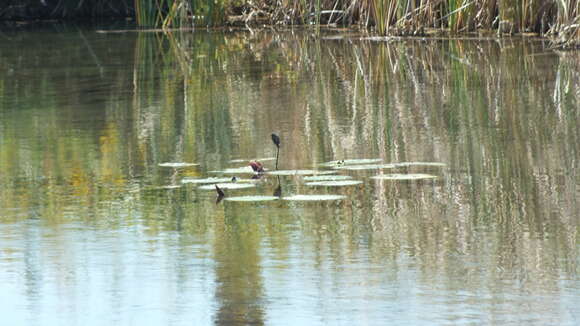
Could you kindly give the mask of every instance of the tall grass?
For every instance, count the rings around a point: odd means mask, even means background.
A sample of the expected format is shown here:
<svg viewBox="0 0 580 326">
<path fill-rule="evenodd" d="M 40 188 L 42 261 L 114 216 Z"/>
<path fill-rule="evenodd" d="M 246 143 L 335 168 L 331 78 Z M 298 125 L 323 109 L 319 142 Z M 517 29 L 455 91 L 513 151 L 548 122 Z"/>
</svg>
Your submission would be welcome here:
<svg viewBox="0 0 580 326">
<path fill-rule="evenodd" d="M 173 27 L 196 26 L 211 26 L 220 25 L 224 23 L 226 19 L 226 14 L 230 7 L 234 5 L 235 0 L 134 0 L 135 15 L 137 22 L 140 26 L 151 27 L 161 27 L 166 28 Z"/>
<path fill-rule="evenodd" d="M 561 42 L 580 42 L 580 0 L 547 0 L 543 1 L 531 0 L 512 1 L 502 0 L 348 0 L 325 1 L 321 0 L 300 0 L 307 5 L 301 5 L 303 9 L 322 11 L 332 9 L 338 6 L 347 9 L 347 21 L 364 26 L 372 27 L 380 35 L 395 34 L 422 34 L 426 29 L 435 28 L 441 28 L 453 32 L 474 32 L 482 30 L 494 30 L 500 33 L 523 33 L 527 32 L 557 36 Z M 287 8 L 288 15 L 307 15 L 311 12 L 291 10 Z"/>
<path fill-rule="evenodd" d="M 37 0 L 7 0 L 0 3 L 0 19 L 11 16 L 6 13 L 22 5 L 41 9 L 55 17 L 75 17 L 111 15 L 134 15 L 139 25 L 149 27 L 213 26 L 227 24 L 230 17 L 239 17 L 237 21 L 247 25 L 256 24 L 354 24 L 372 29 L 379 34 L 417 35 L 433 28 L 447 30 L 451 32 L 474 32 L 482 30 L 494 30 L 498 33 L 535 33 L 553 36 L 563 44 L 580 41 L 580 0 L 391 0 L 127 0 L 58 0 L 41 2 Z"/>
</svg>

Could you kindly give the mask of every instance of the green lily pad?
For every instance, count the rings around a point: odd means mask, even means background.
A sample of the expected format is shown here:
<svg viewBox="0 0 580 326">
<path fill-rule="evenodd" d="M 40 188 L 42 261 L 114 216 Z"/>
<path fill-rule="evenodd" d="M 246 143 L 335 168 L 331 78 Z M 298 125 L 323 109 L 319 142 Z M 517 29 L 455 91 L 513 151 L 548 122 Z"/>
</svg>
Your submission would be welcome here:
<svg viewBox="0 0 580 326">
<path fill-rule="evenodd" d="M 242 178 L 238 178 L 234 181 L 231 182 L 246 183 L 255 183 L 255 184 L 259 183 L 263 181 L 264 180 L 259 178 L 257 179 L 252 179 Z"/>
<path fill-rule="evenodd" d="M 210 173 L 232 174 L 252 174 L 257 173 L 249 166 L 242 166 L 244 167 L 232 168 L 227 168 L 223 170 L 219 171 L 210 171 Z"/>
<path fill-rule="evenodd" d="M 272 201 L 280 199 L 278 198 L 280 197 L 270 196 L 265 196 L 255 195 L 253 196 L 244 196 L 226 197 L 225 199 L 226 201 L 247 202 L 253 202 Z"/>
<path fill-rule="evenodd" d="M 428 166 L 441 167 L 445 167 L 446 165 L 445 163 L 435 162 L 401 162 L 399 163 L 392 163 L 396 166 L 399 167 L 418 166 Z"/>
<path fill-rule="evenodd" d="M 222 189 L 243 189 L 255 187 L 255 185 L 251 183 L 220 183 L 216 184 L 212 184 L 204 185 L 198 187 L 198 189 L 203 190 L 216 190 L 215 185 Z"/>
<path fill-rule="evenodd" d="M 368 164 L 377 163 L 382 161 L 382 159 L 377 158 L 375 159 L 354 159 L 338 160 L 321 163 L 320 166 L 333 167 L 347 165 L 361 165 Z"/>
<path fill-rule="evenodd" d="M 437 176 L 428 174 L 385 174 L 383 175 L 379 175 L 371 177 L 372 179 L 385 180 L 411 180 L 428 179 L 432 179 L 437 178 Z"/>
<path fill-rule="evenodd" d="M 333 174 L 337 172 L 335 171 L 331 171 L 311 170 L 276 170 L 272 171 L 268 171 L 268 174 L 275 175 L 289 176 L 296 175 L 324 175 Z"/>
<path fill-rule="evenodd" d="M 349 165 L 335 166 L 334 169 L 345 170 L 364 170 L 383 169 L 396 168 L 396 165 L 392 164 L 366 164 L 362 165 Z"/>
<path fill-rule="evenodd" d="M 282 199 L 284 200 L 291 201 L 324 201 L 341 200 L 346 198 L 346 196 L 340 195 L 332 195 L 328 194 L 330 195 L 295 195 L 287 197 L 283 197 Z"/>
<path fill-rule="evenodd" d="M 196 163 L 174 162 L 166 162 L 164 163 L 157 164 L 161 167 L 182 168 L 196 166 L 200 165 Z"/>
<path fill-rule="evenodd" d="M 339 180 L 335 181 L 325 181 L 307 182 L 306 185 L 309 186 L 325 186 L 332 187 L 349 186 L 356 185 L 364 183 L 363 182 L 359 180 Z"/>
<path fill-rule="evenodd" d="M 166 186 L 161 186 L 156 189 L 176 189 L 181 187 L 181 185 L 164 185 Z"/>
<path fill-rule="evenodd" d="M 231 163 L 242 163 L 247 162 L 245 163 L 252 161 L 256 161 L 260 162 L 265 161 L 273 161 L 277 159 L 274 157 L 268 157 L 266 158 L 248 159 L 235 159 L 228 161 Z"/>
<path fill-rule="evenodd" d="M 343 175 L 319 175 L 315 176 L 308 176 L 304 177 L 303 181 L 329 181 L 348 180 L 353 178 L 351 176 Z"/>
<path fill-rule="evenodd" d="M 208 178 L 199 179 L 193 178 L 185 178 L 181 180 L 181 183 L 185 183 L 204 184 L 226 183 L 232 180 L 230 179 L 232 178 L 224 178 L 210 177 Z"/>
</svg>

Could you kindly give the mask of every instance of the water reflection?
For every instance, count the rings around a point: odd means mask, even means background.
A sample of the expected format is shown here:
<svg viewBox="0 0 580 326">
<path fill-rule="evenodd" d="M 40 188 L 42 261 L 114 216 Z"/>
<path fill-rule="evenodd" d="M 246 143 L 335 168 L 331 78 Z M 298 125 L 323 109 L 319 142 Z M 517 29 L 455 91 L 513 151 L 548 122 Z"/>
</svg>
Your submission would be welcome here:
<svg viewBox="0 0 580 326">
<path fill-rule="evenodd" d="M 0 281 L 0 312 L 16 324 L 102 324 L 105 315 L 111 323 L 232 324 L 379 324 L 385 322 L 415 324 L 575 324 L 578 319 L 578 177 L 580 61 L 576 53 L 555 53 L 539 40 L 464 41 L 442 40 L 369 41 L 357 35 L 337 39 L 332 29 L 316 36 L 306 31 L 160 33 L 104 33 L 68 28 L 59 31 L 5 32 L 11 43 L 0 43 Z M 215 203 L 215 193 L 180 184 L 181 178 L 212 175 L 209 171 L 235 166 L 230 159 L 276 156 L 270 134 L 275 131 L 281 136 L 280 169 L 305 169 L 329 160 L 379 157 L 385 162 L 420 161 L 447 163 L 445 168 L 412 166 L 394 171 L 438 175 L 436 180 L 398 181 L 368 179 L 379 171 L 341 171 L 365 182 L 362 186 L 322 190 L 346 195 L 348 200 L 324 203 Z M 265 177 L 255 190 L 242 190 L 239 194 L 288 195 L 315 192 L 297 177 Z M 161 162 L 196 162 L 201 166 L 182 169 L 159 168 Z"/>
<path fill-rule="evenodd" d="M 239 324 L 244 325 L 263 325 L 265 314 L 263 310 L 264 304 L 262 279 L 261 272 L 260 241 L 261 237 L 259 225 L 255 221 L 260 215 L 242 213 L 234 208 L 231 212 L 226 208 L 226 214 L 217 216 L 215 235 L 220 241 L 216 242 L 214 249 L 215 260 L 217 264 L 216 269 L 216 280 L 218 284 L 214 298 L 220 303 L 216 316 L 215 323 L 221 325 Z"/>
</svg>

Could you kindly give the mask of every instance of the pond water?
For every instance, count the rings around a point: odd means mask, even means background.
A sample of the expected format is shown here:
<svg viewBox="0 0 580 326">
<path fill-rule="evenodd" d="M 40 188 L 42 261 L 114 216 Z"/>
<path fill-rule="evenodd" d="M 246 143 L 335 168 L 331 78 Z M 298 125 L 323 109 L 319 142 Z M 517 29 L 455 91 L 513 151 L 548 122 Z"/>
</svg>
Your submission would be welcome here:
<svg viewBox="0 0 580 326">
<path fill-rule="evenodd" d="M 6 325 L 478 325 L 580 325 L 580 220 L 578 163 L 580 159 L 580 54 L 552 51 L 547 41 L 536 39 L 371 39 L 349 30 L 224 31 L 220 30 L 177 33 L 125 32 L 56 25 L 48 28 L 4 29 L 0 33 L 0 315 Z M 203 189 L 191 179 L 230 178 L 237 173 L 220 174 L 222 170 L 244 167 L 258 157 L 268 170 L 275 169 L 276 148 L 269 137 L 273 131 L 280 136 L 279 170 L 326 171 L 360 182 L 341 186 L 307 186 L 302 173 L 264 174 L 258 181 L 245 172 L 236 176 L 251 188 L 225 189 L 226 197 L 253 195 L 303 200 L 308 195 L 337 195 L 334 200 L 216 201 L 216 191 Z M 332 168 L 322 162 L 365 159 L 376 167 L 368 169 Z M 185 167 L 159 166 L 164 163 L 197 163 Z M 433 164 L 393 164 L 422 161 Z"/>
</svg>

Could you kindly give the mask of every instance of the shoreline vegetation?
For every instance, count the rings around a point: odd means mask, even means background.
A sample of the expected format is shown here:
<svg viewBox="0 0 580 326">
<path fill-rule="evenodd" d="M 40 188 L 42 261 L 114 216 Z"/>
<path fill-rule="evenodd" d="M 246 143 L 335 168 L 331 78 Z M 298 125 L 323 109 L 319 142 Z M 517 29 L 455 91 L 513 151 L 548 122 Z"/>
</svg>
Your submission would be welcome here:
<svg viewBox="0 0 580 326">
<path fill-rule="evenodd" d="M 283 1 L 263 0 L 55 0 L 4 0 L 0 6 L 0 21 L 78 20 L 110 18 L 117 19 L 134 19 L 139 27 L 169 29 L 189 27 L 245 26 L 250 27 L 288 25 L 339 26 L 356 27 L 370 31 L 380 36 L 423 36 L 435 34 L 445 34 L 454 35 L 472 33 L 486 36 L 493 35 L 537 35 L 550 38 L 559 47 L 578 47 L 580 43 L 580 0 L 547 0 L 543 1 L 527 0 L 514 1 L 502 0 L 287 0 Z"/>
</svg>

